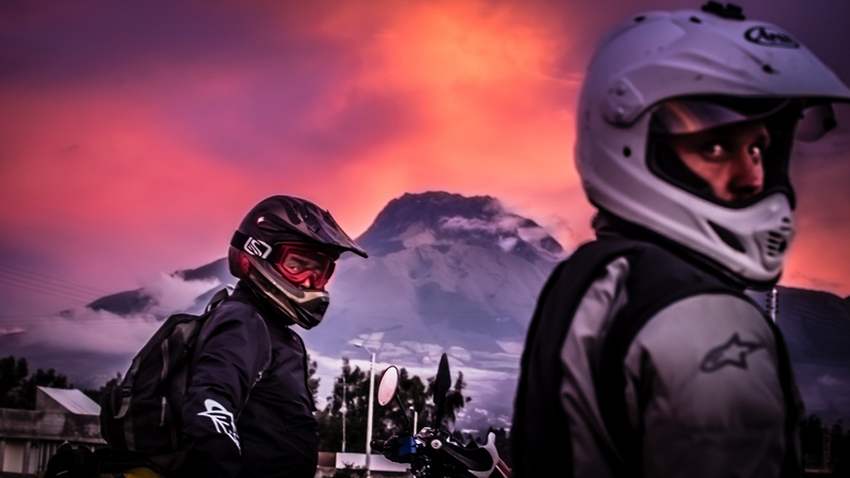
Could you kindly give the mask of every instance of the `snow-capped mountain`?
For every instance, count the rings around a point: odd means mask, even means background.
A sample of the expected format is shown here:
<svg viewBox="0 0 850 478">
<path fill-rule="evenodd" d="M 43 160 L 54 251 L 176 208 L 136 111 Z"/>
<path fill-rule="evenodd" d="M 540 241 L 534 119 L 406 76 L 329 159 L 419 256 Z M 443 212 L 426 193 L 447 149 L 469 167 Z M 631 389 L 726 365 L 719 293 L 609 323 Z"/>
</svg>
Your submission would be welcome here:
<svg viewBox="0 0 850 478">
<path fill-rule="evenodd" d="M 353 257 L 341 262 L 335 281 L 331 286 L 332 304 L 327 320 L 333 326 L 323 330 L 316 328 L 314 336 L 327 345 L 372 330 L 394 329 L 385 336 L 394 343 L 409 339 L 419 343 L 442 344 L 492 352 L 504 351 L 499 341 L 515 341 L 523 335 L 541 285 L 564 252 L 559 243 L 535 222 L 504 210 L 497 200 L 489 197 L 465 197 L 446 193 L 406 194 L 390 202 L 378 216 L 373 224 L 358 240 L 370 253 L 368 261 Z"/>
<path fill-rule="evenodd" d="M 442 192 L 406 194 L 389 202 L 366 232 L 356 239 L 371 255 L 367 260 L 348 254 L 341 259 L 330 285 L 331 307 L 322 325 L 302 333 L 314 359 L 318 360 L 323 386 L 328 387 L 338 372 L 341 356 L 364 360 L 369 356 L 352 344 L 360 343 L 377 352 L 378 362 L 399 364 L 424 377 L 433 376 L 441 352 L 448 352 L 453 372 L 463 371 L 473 400 L 460 426 L 484 422 L 505 425 L 509 422 L 525 331 L 542 284 L 557 262 L 568 254 L 557 241 L 535 222 L 504 208 L 496 199 L 486 196 L 468 197 Z M 179 309 L 199 311 L 215 291 L 232 281 L 224 258 L 197 268 L 176 272 L 140 289 L 116 293 L 92 302 L 86 310 L 69 311 L 46 326 L 39 341 L 35 332 L 0 337 L 0 347 L 69 373 L 79 381 L 80 372 L 96 374 L 99 382 L 125 368 L 129 359 L 158 325 L 157 319 Z M 850 301 L 825 292 L 780 287 L 778 324 L 785 334 L 808 412 L 817 412 L 824 418 L 850 416 L 850 356 L 845 345 L 850 342 Z"/>
<path fill-rule="evenodd" d="M 319 350 L 339 350 L 338 346 L 363 333 L 393 329 L 392 337 L 445 344 L 472 345 L 489 350 L 498 350 L 497 340 L 515 340 L 523 334 L 540 287 L 556 262 L 566 256 L 560 244 L 534 221 L 506 211 L 495 198 L 483 196 L 469 198 L 441 191 L 418 194 L 407 194 L 390 202 L 380 213 L 370 228 L 357 241 L 371 254 L 367 260 L 351 255 L 343 256 L 330 283 L 331 305 L 324 324 L 306 334 L 310 343 Z M 155 297 L 143 288 L 103 297 L 91 303 L 90 308 L 125 315 L 149 311 L 157 305 Z M 223 258 L 195 269 L 178 271 L 173 276 L 188 281 L 214 281 L 216 285 L 196 299 L 190 309 L 200 308 L 218 285 L 233 282 Z"/>
</svg>

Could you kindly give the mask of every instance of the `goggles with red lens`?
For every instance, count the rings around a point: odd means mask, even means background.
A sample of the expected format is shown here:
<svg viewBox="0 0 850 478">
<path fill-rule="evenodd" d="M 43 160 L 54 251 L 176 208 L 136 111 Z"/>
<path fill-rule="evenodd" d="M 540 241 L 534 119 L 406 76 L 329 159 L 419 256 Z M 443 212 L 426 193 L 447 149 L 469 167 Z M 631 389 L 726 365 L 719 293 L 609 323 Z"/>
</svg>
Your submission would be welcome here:
<svg viewBox="0 0 850 478">
<path fill-rule="evenodd" d="M 323 290 L 333 273 L 336 257 L 301 245 L 292 245 L 282 244 L 277 246 L 278 250 L 273 261 L 274 267 L 290 282 L 298 286 L 308 289 Z"/>
</svg>

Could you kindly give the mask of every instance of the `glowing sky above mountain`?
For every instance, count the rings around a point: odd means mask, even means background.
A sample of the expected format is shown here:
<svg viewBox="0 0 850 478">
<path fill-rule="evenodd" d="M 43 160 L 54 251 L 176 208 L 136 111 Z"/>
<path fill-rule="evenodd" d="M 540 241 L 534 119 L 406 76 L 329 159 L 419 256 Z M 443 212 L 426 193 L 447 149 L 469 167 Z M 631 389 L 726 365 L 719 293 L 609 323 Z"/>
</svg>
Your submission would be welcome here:
<svg viewBox="0 0 850 478">
<path fill-rule="evenodd" d="M 4 2 L 0 6 L 0 121 L 0 257 L 0 294 L 8 317 L 51 312 L 109 292 L 131 288 L 165 271 L 196 266 L 224 255 L 231 232 L 245 210 L 267 194 L 282 193 L 305 196 L 330 209 L 352 235 L 360 235 L 389 200 L 406 192 L 433 190 L 496 196 L 515 212 L 537 219 L 569 246 L 591 237 L 588 221 L 593 211 L 584 198 L 572 162 L 575 99 L 590 52 L 603 32 L 624 17 L 651 8 L 694 7 L 700 2 L 633 2 L 625 9 L 612 0 L 571 2 L 140 2 L 83 1 L 54 3 Z M 850 294 L 850 162 L 850 130 L 844 126 L 828 144 L 806 151 L 793 168 L 798 185 L 800 234 L 789 263 L 785 283 Z M 793 0 L 780 1 L 743 2 L 747 14 L 783 25 L 831 65 L 845 82 L 850 81 L 850 61 L 840 45 L 850 45 L 850 5 L 840 0 L 819 3 L 818 9 Z M 37 282 L 49 276 L 79 289 L 39 289 Z"/>
</svg>

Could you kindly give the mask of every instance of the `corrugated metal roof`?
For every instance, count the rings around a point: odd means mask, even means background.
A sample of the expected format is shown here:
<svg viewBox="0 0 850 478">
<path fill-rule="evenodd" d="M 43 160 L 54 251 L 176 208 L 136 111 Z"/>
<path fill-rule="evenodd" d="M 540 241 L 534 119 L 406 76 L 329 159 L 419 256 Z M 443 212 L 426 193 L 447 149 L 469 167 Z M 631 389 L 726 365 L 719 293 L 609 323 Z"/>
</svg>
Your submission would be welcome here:
<svg viewBox="0 0 850 478">
<path fill-rule="evenodd" d="M 42 391 L 66 409 L 71 413 L 81 415 L 100 415 L 100 406 L 78 389 L 63 389 L 39 386 L 38 389 Z"/>
</svg>

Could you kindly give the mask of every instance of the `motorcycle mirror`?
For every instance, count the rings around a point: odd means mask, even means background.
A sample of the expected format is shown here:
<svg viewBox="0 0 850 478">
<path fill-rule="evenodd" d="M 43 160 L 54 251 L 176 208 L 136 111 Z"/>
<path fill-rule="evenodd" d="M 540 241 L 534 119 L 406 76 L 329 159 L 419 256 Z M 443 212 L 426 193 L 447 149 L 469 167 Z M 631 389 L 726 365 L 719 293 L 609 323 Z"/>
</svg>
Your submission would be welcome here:
<svg viewBox="0 0 850 478">
<path fill-rule="evenodd" d="M 395 395 L 398 386 L 399 378 L 399 371 L 397 367 L 392 365 L 383 371 L 379 384 L 377 396 L 378 403 L 382 406 L 388 405 Z"/>
</svg>

